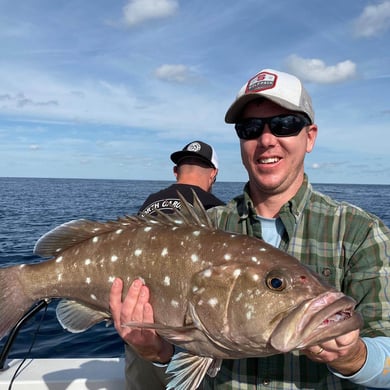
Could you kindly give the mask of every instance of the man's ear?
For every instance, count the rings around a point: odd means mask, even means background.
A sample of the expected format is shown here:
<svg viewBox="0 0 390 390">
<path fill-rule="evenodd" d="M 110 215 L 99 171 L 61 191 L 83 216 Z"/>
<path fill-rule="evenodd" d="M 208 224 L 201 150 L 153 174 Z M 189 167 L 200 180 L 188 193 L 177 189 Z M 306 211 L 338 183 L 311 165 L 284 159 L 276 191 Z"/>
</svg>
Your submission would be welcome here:
<svg viewBox="0 0 390 390">
<path fill-rule="evenodd" d="M 213 176 L 212 177 L 212 183 L 214 184 L 216 181 L 218 173 L 218 169 L 215 169 L 211 172 L 215 175 Z"/>
<path fill-rule="evenodd" d="M 173 173 L 176 178 L 177 178 L 178 174 L 178 168 L 176 164 L 173 168 Z"/>
<path fill-rule="evenodd" d="M 307 145 L 306 152 L 309 153 L 313 150 L 317 136 L 318 132 L 318 128 L 316 124 L 312 124 L 314 125 L 310 125 L 309 129 L 307 132 Z"/>
</svg>

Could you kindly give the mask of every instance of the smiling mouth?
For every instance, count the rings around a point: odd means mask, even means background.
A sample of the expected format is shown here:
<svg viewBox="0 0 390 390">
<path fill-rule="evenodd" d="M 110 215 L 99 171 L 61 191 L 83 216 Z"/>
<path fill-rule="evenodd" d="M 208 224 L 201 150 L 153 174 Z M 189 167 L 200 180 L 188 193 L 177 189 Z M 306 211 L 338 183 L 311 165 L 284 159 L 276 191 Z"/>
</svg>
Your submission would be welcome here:
<svg viewBox="0 0 390 390">
<path fill-rule="evenodd" d="M 266 164 L 271 164 L 279 162 L 281 159 L 278 157 L 271 157 L 267 158 L 261 158 L 257 160 L 259 162 L 257 163 Z"/>
</svg>

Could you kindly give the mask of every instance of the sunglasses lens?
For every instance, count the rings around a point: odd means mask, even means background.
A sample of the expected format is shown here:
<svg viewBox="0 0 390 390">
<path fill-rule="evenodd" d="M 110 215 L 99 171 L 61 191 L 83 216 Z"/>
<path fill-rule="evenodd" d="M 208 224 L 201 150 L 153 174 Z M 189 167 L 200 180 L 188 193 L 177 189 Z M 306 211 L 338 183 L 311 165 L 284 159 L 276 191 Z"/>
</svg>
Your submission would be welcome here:
<svg viewBox="0 0 390 390">
<path fill-rule="evenodd" d="M 263 132 L 265 124 L 269 125 L 272 134 L 278 137 L 287 137 L 297 135 L 302 129 L 304 127 L 311 123 L 303 116 L 292 114 L 280 115 L 268 118 L 249 118 L 242 122 L 235 125 L 235 127 L 237 134 L 240 139 L 249 140 L 258 138 Z"/>
<path fill-rule="evenodd" d="M 251 118 L 241 123 L 237 123 L 235 126 L 236 131 L 239 138 L 242 139 L 246 140 L 255 139 L 259 137 L 263 131 L 265 122 L 262 119 L 258 118 Z"/>
<path fill-rule="evenodd" d="M 271 131 L 275 136 L 282 137 L 287 137 L 297 135 L 301 131 L 303 127 L 309 124 L 305 119 L 306 118 L 296 115 L 287 115 L 283 116 L 279 116 L 273 117 L 270 121 L 270 125 Z"/>
</svg>

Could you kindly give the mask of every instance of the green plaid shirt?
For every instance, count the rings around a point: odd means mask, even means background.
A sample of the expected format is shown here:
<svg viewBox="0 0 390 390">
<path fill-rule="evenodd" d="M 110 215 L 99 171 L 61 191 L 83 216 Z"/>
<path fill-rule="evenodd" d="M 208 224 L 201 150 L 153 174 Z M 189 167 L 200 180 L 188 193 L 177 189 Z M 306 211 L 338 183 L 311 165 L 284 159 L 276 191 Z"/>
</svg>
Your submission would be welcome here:
<svg viewBox="0 0 390 390">
<path fill-rule="evenodd" d="M 390 231 L 379 218 L 350 204 L 337 202 L 325 195 L 313 190 L 305 175 L 304 182 L 297 194 L 281 208 L 279 215 L 284 225 L 285 229 L 279 248 L 296 257 L 315 271 L 331 284 L 353 298 L 358 302 L 357 309 L 362 313 L 365 323 L 360 335 L 368 337 L 380 335 L 390 336 L 390 303 L 389 294 Z M 257 389 L 310 389 L 314 390 L 363 389 L 362 387 L 337 377 L 329 372 L 325 364 L 318 364 L 295 351 L 290 353 L 263 358 L 255 358 L 235 360 L 225 360 L 219 373 L 216 378 L 207 377 L 204 382 L 204 389 L 238 389 L 242 390 Z M 221 229 L 231 232 L 242 233 L 262 238 L 261 225 L 248 193 L 249 188 L 247 184 L 243 194 L 233 199 L 225 206 L 219 206 L 208 211 Z"/>
</svg>

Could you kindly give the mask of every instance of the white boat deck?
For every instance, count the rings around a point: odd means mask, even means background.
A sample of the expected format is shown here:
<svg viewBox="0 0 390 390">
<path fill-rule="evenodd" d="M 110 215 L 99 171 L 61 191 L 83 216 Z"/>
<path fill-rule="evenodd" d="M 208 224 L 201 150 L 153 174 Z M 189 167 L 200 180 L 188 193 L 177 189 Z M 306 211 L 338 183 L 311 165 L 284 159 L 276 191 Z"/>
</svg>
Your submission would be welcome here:
<svg viewBox="0 0 390 390">
<path fill-rule="evenodd" d="M 124 371 L 124 358 L 110 358 L 70 359 L 27 359 L 10 389 L 15 390 L 121 390 L 125 390 Z M 22 359 L 13 359 L 6 362 L 7 368 L 0 370 L 0 389 L 4 390 L 8 389 L 12 378 Z"/>
</svg>

